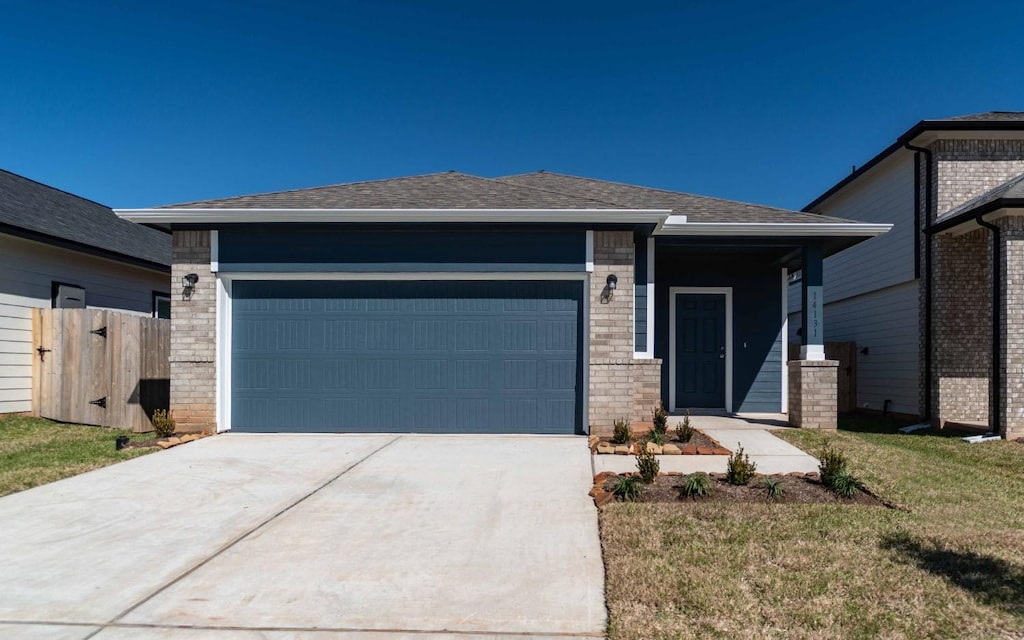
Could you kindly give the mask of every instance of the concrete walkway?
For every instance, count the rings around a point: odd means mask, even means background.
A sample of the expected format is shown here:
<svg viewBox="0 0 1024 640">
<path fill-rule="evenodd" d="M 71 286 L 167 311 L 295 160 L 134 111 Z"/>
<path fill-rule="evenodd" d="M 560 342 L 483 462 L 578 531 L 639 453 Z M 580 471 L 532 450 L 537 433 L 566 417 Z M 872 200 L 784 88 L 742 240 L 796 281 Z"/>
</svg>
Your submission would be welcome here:
<svg viewBox="0 0 1024 640">
<path fill-rule="evenodd" d="M 602 566 L 596 510 L 586 494 L 592 479 L 586 440 L 576 437 L 512 437 L 352 435 L 229 435 L 205 439 L 0 499 L 0 638 L 132 639 L 257 638 L 418 638 L 481 638 L 602 637 L 605 627 Z"/>
<path fill-rule="evenodd" d="M 818 460 L 772 434 L 773 429 L 792 428 L 786 426 L 785 416 L 781 414 L 753 416 L 691 416 L 691 424 L 719 442 L 725 448 L 734 451 L 741 445 L 757 467 L 758 473 L 771 474 L 798 472 L 817 472 Z M 724 473 L 727 468 L 727 456 L 663 456 L 658 456 L 662 472 L 698 473 Z M 592 457 L 595 474 L 604 471 L 620 473 L 636 470 L 635 457 L 626 455 L 597 455 Z M 669 422 L 669 432 L 682 418 L 673 416 Z"/>
</svg>

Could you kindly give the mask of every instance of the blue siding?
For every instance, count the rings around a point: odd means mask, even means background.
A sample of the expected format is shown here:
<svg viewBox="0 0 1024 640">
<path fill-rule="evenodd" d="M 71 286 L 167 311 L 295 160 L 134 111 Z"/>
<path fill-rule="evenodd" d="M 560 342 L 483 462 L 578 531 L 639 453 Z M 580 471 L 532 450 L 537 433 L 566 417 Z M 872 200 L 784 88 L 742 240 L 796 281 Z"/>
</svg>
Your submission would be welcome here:
<svg viewBox="0 0 1024 640">
<path fill-rule="evenodd" d="M 493 272 L 580 271 L 585 269 L 585 231 L 565 231 L 466 231 L 417 230 L 351 231 L 336 228 L 291 230 L 278 228 L 261 229 L 224 229 L 219 231 L 219 261 L 221 271 L 290 272 L 328 271 L 377 272 L 459 271 Z"/>
<path fill-rule="evenodd" d="M 241 431 L 568 433 L 582 432 L 582 284 L 578 282 L 272 282 L 238 281 L 233 286 L 232 428 Z"/>
<path fill-rule="evenodd" d="M 720 253 L 701 252 L 688 254 L 685 248 L 666 250 L 659 245 L 656 263 L 658 281 L 656 286 L 655 333 L 656 357 L 663 359 L 662 392 L 664 401 L 668 403 L 669 367 L 669 287 L 733 287 L 733 405 L 736 412 L 780 412 L 783 357 L 782 351 L 781 266 L 751 258 L 740 252 L 733 254 L 723 249 Z"/>
<path fill-rule="evenodd" d="M 647 311 L 648 299 L 647 282 L 647 238 L 636 239 L 635 246 L 634 322 L 635 337 L 634 352 L 645 352 L 647 348 Z"/>
</svg>

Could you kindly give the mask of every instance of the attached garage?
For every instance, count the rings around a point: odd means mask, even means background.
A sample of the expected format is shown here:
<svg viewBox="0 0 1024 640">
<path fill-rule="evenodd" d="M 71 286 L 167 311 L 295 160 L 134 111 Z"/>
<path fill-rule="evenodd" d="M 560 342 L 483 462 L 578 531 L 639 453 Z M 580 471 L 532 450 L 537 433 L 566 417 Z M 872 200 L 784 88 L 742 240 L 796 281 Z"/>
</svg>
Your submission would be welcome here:
<svg viewBox="0 0 1024 640">
<path fill-rule="evenodd" d="M 579 433 L 583 431 L 583 279 L 492 280 L 235 280 L 231 283 L 231 361 L 230 365 L 231 427 L 235 431 L 490 433 Z"/>
</svg>

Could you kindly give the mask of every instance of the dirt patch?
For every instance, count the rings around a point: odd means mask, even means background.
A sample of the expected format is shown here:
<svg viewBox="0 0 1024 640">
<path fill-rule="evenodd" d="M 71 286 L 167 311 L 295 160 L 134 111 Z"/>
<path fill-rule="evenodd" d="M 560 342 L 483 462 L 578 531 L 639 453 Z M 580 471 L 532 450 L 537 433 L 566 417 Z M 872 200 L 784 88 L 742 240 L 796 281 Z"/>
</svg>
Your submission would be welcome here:
<svg viewBox="0 0 1024 640">
<path fill-rule="evenodd" d="M 693 504 L 700 503 L 762 503 L 797 504 L 836 504 L 892 507 L 868 492 L 860 492 L 850 499 L 839 497 L 822 485 L 815 474 L 757 476 L 746 486 L 733 485 L 726 481 L 723 474 L 710 474 L 713 489 L 710 496 L 695 499 L 682 496 L 681 488 L 686 476 L 674 475 L 659 475 L 652 485 L 643 485 L 642 497 L 636 502 Z M 766 477 L 781 482 L 783 496 L 769 500 L 765 481 Z M 602 488 L 609 493 L 617 481 L 613 476 L 604 479 Z"/>
</svg>

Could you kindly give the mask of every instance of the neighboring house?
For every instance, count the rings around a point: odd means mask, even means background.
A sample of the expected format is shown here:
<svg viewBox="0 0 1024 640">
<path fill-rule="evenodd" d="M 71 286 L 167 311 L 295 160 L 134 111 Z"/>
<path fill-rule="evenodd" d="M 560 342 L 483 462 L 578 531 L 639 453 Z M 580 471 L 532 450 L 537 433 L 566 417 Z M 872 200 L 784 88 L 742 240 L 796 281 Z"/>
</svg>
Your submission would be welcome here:
<svg viewBox="0 0 1024 640">
<path fill-rule="evenodd" d="M 858 407 L 922 416 L 938 424 L 953 423 L 987 426 L 1009 437 L 1024 435 L 1024 335 L 1022 331 L 1024 258 L 1020 253 L 1024 235 L 1021 205 L 1024 201 L 1024 112 L 994 112 L 940 120 L 922 120 L 866 164 L 809 204 L 804 211 L 868 221 L 894 223 L 894 231 L 825 261 L 825 338 L 830 341 L 856 341 L 860 352 L 857 363 Z M 799 285 L 790 285 L 791 337 L 799 327 Z"/>
<path fill-rule="evenodd" d="M 489 179 L 451 172 L 117 212 L 125 219 L 173 230 L 173 282 L 194 274 L 194 292 L 172 306 L 171 405 L 180 427 L 248 431 L 338 431 L 608 433 L 615 418 L 645 422 L 659 399 L 672 411 L 695 408 L 740 412 L 780 412 L 790 408 L 791 420 L 802 426 L 835 427 L 835 362 L 825 362 L 820 334 L 806 335 L 805 360 L 786 365 L 786 270 L 807 267 L 810 298 L 820 301 L 819 275 L 823 257 L 887 231 L 889 227 L 686 194 L 543 172 Z M 820 304 L 808 311 L 820 320 Z"/>
<path fill-rule="evenodd" d="M 0 169 L 0 414 L 29 412 L 32 408 L 32 366 L 33 358 L 31 309 L 36 308 L 63 307 L 105 308 L 134 313 L 166 316 L 169 312 L 170 239 L 167 234 L 119 219 L 110 208 Z"/>
</svg>

